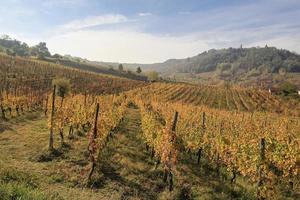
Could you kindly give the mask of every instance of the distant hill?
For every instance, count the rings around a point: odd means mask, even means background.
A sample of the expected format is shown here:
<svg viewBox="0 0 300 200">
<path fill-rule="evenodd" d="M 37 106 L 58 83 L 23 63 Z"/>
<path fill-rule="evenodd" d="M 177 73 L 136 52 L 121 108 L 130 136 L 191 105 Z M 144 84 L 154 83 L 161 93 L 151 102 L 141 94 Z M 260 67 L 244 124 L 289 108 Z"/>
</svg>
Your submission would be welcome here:
<svg viewBox="0 0 300 200">
<path fill-rule="evenodd" d="M 90 61 L 86 59 L 69 55 L 61 55 L 57 54 L 51 55 L 45 43 L 41 42 L 35 46 L 29 47 L 26 43 L 13 39 L 6 35 L 0 37 L 0 51 L 13 56 L 32 57 L 62 64 L 71 67 L 94 72 L 108 74 L 138 80 L 147 80 L 146 76 L 139 73 L 135 73 L 138 67 L 142 68 L 142 72 L 151 71 L 155 71 L 160 72 L 163 78 L 174 81 L 213 84 L 218 84 L 226 82 L 230 82 L 241 85 L 252 86 L 275 87 L 286 81 L 292 82 L 300 89 L 300 55 L 283 49 L 278 49 L 274 47 L 265 46 L 264 48 L 257 47 L 247 48 L 242 48 L 212 49 L 204 52 L 196 56 L 183 59 L 170 59 L 162 63 L 147 64 L 129 63 L 122 63 L 125 70 L 118 70 L 120 63 L 96 61 Z"/>
<path fill-rule="evenodd" d="M 300 55 L 283 49 L 278 49 L 274 47 L 265 46 L 264 48 L 257 47 L 247 48 L 241 48 L 213 49 L 204 52 L 196 56 L 183 59 L 170 59 L 162 63 L 147 64 L 123 63 L 124 67 L 133 71 L 138 67 L 141 67 L 143 71 L 155 71 L 160 72 L 165 79 L 169 79 L 173 81 L 177 81 L 210 84 L 221 84 L 228 81 L 237 84 L 247 86 L 261 86 L 265 88 L 277 87 L 284 82 L 288 81 L 291 82 L 300 88 Z M 98 62 L 94 61 L 93 64 L 116 69 L 119 63 L 105 62 Z"/>
<path fill-rule="evenodd" d="M 296 80 L 296 84 L 300 87 L 300 55 L 286 50 L 266 46 L 263 48 L 256 47 L 248 48 L 232 48 L 216 50 L 214 49 L 204 52 L 196 56 L 184 59 L 172 59 L 165 61 L 167 62 L 144 65 L 140 65 L 144 71 L 147 70 L 155 70 L 162 73 L 166 77 L 175 78 L 178 80 L 184 80 L 190 82 L 200 80 L 198 81 L 205 80 L 209 83 L 213 82 L 228 81 L 239 83 L 247 83 L 251 82 L 256 83 L 263 83 L 268 85 L 272 85 L 272 83 L 278 83 L 283 81 L 287 78 L 291 80 Z M 134 67 L 137 65 L 128 64 L 129 67 Z"/>
<path fill-rule="evenodd" d="M 34 46 L 30 47 L 25 43 L 15 39 L 11 38 L 7 35 L 0 36 L 0 53 L 4 53 L 11 56 L 18 56 L 28 58 L 38 59 L 50 62 L 61 64 L 69 67 L 83 70 L 98 73 L 110 75 L 142 81 L 147 81 L 147 77 L 144 75 L 136 73 L 132 70 L 125 69 L 121 71 L 117 70 L 117 66 L 112 65 L 101 62 L 96 62 L 85 59 L 78 57 L 74 57 L 70 55 L 66 55 L 62 56 L 63 55 L 55 54 L 51 55 L 51 54 L 47 47 L 45 42 L 41 42 Z"/>
<path fill-rule="evenodd" d="M 266 47 L 264 48 L 232 48 L 217 50 L 213 49 L 202 53 L 196 56 L 190 58 L 182 59 L 172 59 L 160 64 L 156 64 L 158 69 L 163 71 L 170 70 L 174 70 L 178 72 L 192 73 L 196 73 L 209 72 L 218 70 L 222 71 L 226 71 L 230 73 L 248 72 L 252 70 L 257 70 L 261 72 L 272 73 L 277 73 L 281 70 L 288 72 L 300 72 L 300 55 L 291 52 L 287 50 L 280 50 L 273 47 Z"/>
</svg>

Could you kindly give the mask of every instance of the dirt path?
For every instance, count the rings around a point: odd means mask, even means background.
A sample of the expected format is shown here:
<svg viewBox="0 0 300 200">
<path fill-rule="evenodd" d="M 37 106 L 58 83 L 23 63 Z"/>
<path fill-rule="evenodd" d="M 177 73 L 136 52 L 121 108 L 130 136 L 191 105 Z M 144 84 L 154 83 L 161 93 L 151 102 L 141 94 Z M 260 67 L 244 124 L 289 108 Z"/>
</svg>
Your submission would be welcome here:
<svg viewBox="0 0 300 200">
<path fill-rule="evenodd" d="M 138 199 L 157 199 L 157 193 L 161 191 L 162 189 L 159 178 L 157 177 L 157 173 L 154 169 L 154 163 L 149 159 L 149 155 L 145 150 L 145 146 L 140 137 L 140 130 L 141 132 L 139 110 L 130 108 L 127 112 L 124 120 L 121 125 L 121 128 L 109 143 L 107 147 L 104 151 L 101 157 L 101 166 L 99 170 L 99 174 L 103 174 L 99 181 L 100 185 L 98 186 L 102 191 L 109 190 L 110 198 L 113 199 L 129 199 L 133 198 Z"/>
</svg>

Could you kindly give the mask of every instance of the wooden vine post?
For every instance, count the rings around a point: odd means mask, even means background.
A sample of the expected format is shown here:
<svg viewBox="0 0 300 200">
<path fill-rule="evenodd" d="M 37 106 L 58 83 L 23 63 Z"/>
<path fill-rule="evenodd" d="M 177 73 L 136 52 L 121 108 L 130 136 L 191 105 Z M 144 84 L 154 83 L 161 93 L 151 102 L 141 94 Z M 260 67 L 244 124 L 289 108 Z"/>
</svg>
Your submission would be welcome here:
<svg viewBox="0 0 300 200">
<path fill-rule="evenodd" d="M 49 151 L 53 151 L 54 147 L 53 148 L 54 139 L 53 134 L 54 136 L 54 123 L 55 107 L 55 96 L 56 90 L 56 86 L 55 84 L 53 88 L 52 99 L 52 106 L 51 115 L 50 130 L 49 145 Z"/>
<path fill-rule="evenodd" d="M 206 114 L 204 111 L 202 114 L 202 128 L 204 133 L 206 127 L 206 125 L 205 127 L 206 119 Z M 202 154 L 203 149 L 204 148 L 200 147 L 197 154 L 198 155 L 197 164 L 200 164 L 200 162 Z M 200 134 L 202 137 L 201 133 L 200 131 Z"/>
<path fill-rule="evenodd" d="M 204 130 L 205 128 L 206 118 L 206 114 L 204 111 L 202 114 L 202 126 Z"/>
<path fill-rule="evenodd" d="M 61 139 L 61 147 L 64 147 L 65 143 L 64 141 L 64 137 L 63 128 L 59 130 L 59 134 Z"/>
<path fill-rule="evenodd" d="M 84 97 L 84 107 L 86 107 L 87 101 L 87 92 L 85 90 Z"/>
<path fill-rule="evenodd" d="M 6 120 L 6 116 L 4 107 L 2 103 L 1 102 L 0 107 L 2 115 L 2 119 L 5 120 Z"/>
<path fill-rule="evenodd" d="M 265 156 L 265 149 L 266 143 L 264 138 L 263 137 L 260 141 L 259 146 L 260 153 L 259 157 L 260 157 L 258 165 L 258 174 L 257 191 L 257 198 L 258 200 L 265 199 L 262 196 L 261 187 L 263 186 L 264 182 L 264 176 L 263 172 L 264 170 Z"/>
<path fill-rule="evenodd" d="M 49 99 L 47 95 L 45 103 L 44 115 L 47 116 L 48 108 L 48 99 Z"/>
<path fill-rule="evenodd" d="M 88 175 L 88 182 L 90 182 L 95 169 L 96 163 L 95 155 L 96 147 L 96 143 L 95 139 L 97 138 L 97 131 L 98 131 L 97 127 L 98 123 L 99 107 L 99 103 L 98 102 L 96 108 L 95 117 L 94 126 L 92 134 L 90 135 L 89 148 L 88 147 L 90 155 L 91 167 L 90 171 Z"/>
<path fill-rule="evenodd" d="M 177 122 L 178 120 L 178 113 L 176 110 L 174 117 L 174 119 L 172 125 L 171 134 L 172 132 L 172 137 L 171 141 L 172 143 L 176 142 L 176 134 L 175 134 Z M 173 180 L 173 176 L 172 169 L 170 169 L 168 174 L 169 176 L 169 191 L 173 191 L 173 184 L 174 186 Z"/>
<path fill-rule="evenodd" d="M 71 139 L 73 138 L 73 134 L 74 130 L 73 125 L 70 125 L 69 130 L 68 138 Z"/>
<path fill-rule="evenodd" d="M 3 91 L 1 89 L 0 94 L 0 107 L 3 121 L 4 120 L 6 120 L 5 110 L 3 104 L 4 99 L 2 95 Z"/>
<path fill-rule="evenodd" d="M 220 154 L 221 153 L 217 152 L 217 156 L 216 160 L 217 168 L 216 170 L 219 177 L 221 175 L 220 172 L 221 163 L 220 162 Z M 220 122 L 219 133 L 221 137 L 223 133 L 223 121 Z"/>
</svg>

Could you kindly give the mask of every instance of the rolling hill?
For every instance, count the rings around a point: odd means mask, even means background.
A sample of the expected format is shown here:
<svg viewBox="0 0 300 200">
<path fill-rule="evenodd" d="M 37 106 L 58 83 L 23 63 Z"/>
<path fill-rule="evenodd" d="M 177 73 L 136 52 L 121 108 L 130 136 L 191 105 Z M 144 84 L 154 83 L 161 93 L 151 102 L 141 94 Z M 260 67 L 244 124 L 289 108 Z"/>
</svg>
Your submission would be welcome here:
<svg viewBox="0 0 300 200">
<path fill-rule="evenodd" d="M 143 65 L 144 69 L 152 68 L 162 72 L 175 72 L 194 73 L 198 73 L 209 72 L 218 70 L 223 71 L 229 71 L 233 73 L 237 73 L 240 71 L 248 72 L 254 69 L 263 72 L 277 73 L 281 70 L 284 70 L 288 72 L 300 72 L 300 55 L 291 52 L 287 50 L 279 49 L 272 47 L 267 47 L 262 48 L 257 47 L 247 48 L 233 48 L 223 49 L 217 50 L 213 49 L 204 52 L 196 56 L 184 59 L 170 59 L 163 63 L 159 63 L 148 65 Z"/>
<path fill-rule="evenodd" d="M 120 63 L 114 62 L 92 61 L 78 57 L 74 57 L 69 55 L 62 56 L 58 54 L 51 55 L 45 43 L 42 42 L 37 45 L 29 47 L 26 43 L 7 37 L 0 39 L 0 51 L 13 56 L 29 57 L 36 58 L 50 62 L 57 63 L 70 67 L 87 71 L 117 76 L 137 80 L 146 81 L 147 77 L 141 74 L 135 73 L 137 67 L 141 67 L 143 71 L 155 71 L 160 72 L 162 77 L 167 80 L 194 83 L 202 83 L 212 85 L 218 85 L 227 82 L 245 86 L 257 86 L 265 88 L 279 87 L 285 82 L 292 82 L 296 87 L 300 88 L 300 56 L 296 53 L 274 47 L 263 47 L 241 48 L 213 49 L 201 53 L 195 56 L 183 59 L 170 59 L 162 63 L 145 64 L 131 63 L 123 63 L 124 70 L 117 70 Z"/>
<path fill-rule="evenodd" d="M 300 55 L 286 50 L 266 46 L 263 48 L 256 47 L 248 48 L 232 48 L 216 50 L 212 49 L 193 57 L 182 59 L 170 59 L 165 62 L 145 65 L 133 64 L 123 64 L 127 67 L 132 67 L 141 66 L 143 70 L 154 70 L 162 73 L 164 77 L 168 77 L 174 79 L 187 82 L 203 82 L 211 84 L 217 84 L 221 82 L 228 81 L 244 85 L 256 85 L 268 87 L 277 85 L 285 81 L 289 81 L 292 82 L 298 86 L 300 86 L 300 78 L 299 74 L 300 70 Z"/>
<path fill-rule="evenodd" d="M 293 83 L 296 87 L 300 88 L 300 55 L 291 51 L 266 46 L 263 48 L 258 47 L 246 48 L 242 48 L 212 49 L 201 53 L 195 56 L 183 59 L 170 59 L 162 63 L 145 64 L 129 63 L 123 63 L 124 67 L 133 70 L 140 66 L 143 71 L 158 71 L 164 79 L 174 81 L 193 83 L 202 83 L 210 85 L 217 85 L 229 82 L 244 86 L 257 86 L 265 88 L 279 88 L 281 84 L 288 82 Z M 117 67 L 120 63 L 102 62 L 94 62 L 99 65 Z"/>
<path fill-rule="evenodd" d="M 62 56 L 63 55 L 55 54 L 51 55 L 51 54 L 47 47 L 45 42 L 41 42 L 34 46 L 30 47 L 24 42 L 11 38 L 7 35 L 0 36 L 0 53 L 6 54 L 12 56 L 17 56 L 25 58 L 30 58 L 34 60 L 38 59 L 39 60 L 48 61 L 48 62 L 60 64 L 71 68 L 83 70 L 91 72 L 103 74 L 116 76 L 124 78 L 127 78 L 140 81 L 147 81 L 147 77 L 145 75 L 139 74 L 129 70 L 116 70 L 118 66 L 114 69 L 112 65 L 104 63 L 99 63 L 87 60 L 79 57 L 75 57 L 70 55 L 66 55 Z"/>
</svg>

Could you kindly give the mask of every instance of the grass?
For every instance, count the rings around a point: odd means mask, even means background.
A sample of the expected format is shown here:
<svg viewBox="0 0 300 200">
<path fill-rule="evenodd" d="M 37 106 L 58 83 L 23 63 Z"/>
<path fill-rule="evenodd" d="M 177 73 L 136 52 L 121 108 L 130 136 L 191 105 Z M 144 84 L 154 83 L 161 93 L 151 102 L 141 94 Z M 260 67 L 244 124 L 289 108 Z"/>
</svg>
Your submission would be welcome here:
<svg viewBox="0 0 300 200">
<path fill-rule="evenodd" d="M 23 200 L 43 200 L 50 199 L 50 197 L 46 197 L 45 194 L 39 191 L 33 190 L 30 188 L 26 187 L 26 185 L 20 184 L 4 184 L 0 183 L 0 196 L 2 200 L 22 199 Z"/>
<path fill-rule="evenodd" d="M 158 199 L 162 200 L 173 199 L 254 199 L 254 188 L 250 185 L 240 176 L 234 189 L 227 181 L 221 180 L 214 170 L 214 166 L 203 159 L 201 166 L 197 165 L 195 156 L 191 158 L 185 152 L 180 155 L 174 178 L 175 187 L 173 192 L 169 192 L 166 184 L 162 182 L 163 172 L 162 165 L 155 169 L 155 162 L 151 158 L 151 152 L 147 151 L 141 138 L 141 134 L 139 110 L 135 108 L 128 108 L 125 119 L 109 141 L 105 149 L 101 152 L 98 165 L 89 188 L 86 184 L 88 164 L 87 139 L 84 134 L 71 140 L 66 140 L 66 147 L 60 148 L 59 136 L 55 134 L 55 147 L 58 154 L 52 155 L 47 150 L 49 133 L 46 119 L 39 113 L 32 113 L 11 119 L 5 122 L 0 122 L 0 199 L 6 200 L 17 199 L 39 200 L 50 199 L 76 199 L 81 200 L 90 199 L 94 200 L 99 199 Z"/>
<path fill-rule="evenodd" d="M 2 168 L 0 172 L 0 199 L 3 200 L 22 200 L 36 200 L 59 199 L 63 199 L 56 193 L 51 194 L 48 195 L 39 189 L 40 181 L 38 177 L 32 174 L 25 173 L 20 171 L 18 171 L 12 168 Z"/>
</svg>

